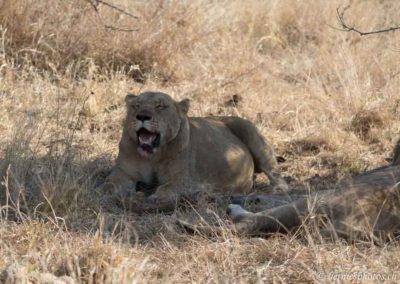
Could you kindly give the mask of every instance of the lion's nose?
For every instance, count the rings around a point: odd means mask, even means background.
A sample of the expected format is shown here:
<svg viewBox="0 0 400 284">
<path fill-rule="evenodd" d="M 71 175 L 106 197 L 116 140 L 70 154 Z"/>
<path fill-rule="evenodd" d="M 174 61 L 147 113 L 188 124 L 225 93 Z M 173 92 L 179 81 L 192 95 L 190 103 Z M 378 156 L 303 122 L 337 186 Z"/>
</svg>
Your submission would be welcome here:
<svg viewBox="0 0 400 284">
<path fill-rule="evenodd" d="M 136 117 L 136 119 L 143 122 L 149 120 L 151 120 L 152 117 L 148 114 L 137 114 Z"/>
</svg>

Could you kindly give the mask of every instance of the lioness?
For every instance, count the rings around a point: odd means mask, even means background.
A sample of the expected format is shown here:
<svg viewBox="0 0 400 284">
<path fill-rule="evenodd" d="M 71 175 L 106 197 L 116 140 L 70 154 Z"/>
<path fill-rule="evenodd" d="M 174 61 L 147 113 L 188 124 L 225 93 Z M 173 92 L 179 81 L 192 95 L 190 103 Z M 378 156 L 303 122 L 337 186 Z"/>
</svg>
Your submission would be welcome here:
<svg viewBox="0 0 400 284">
<path fill-rule="evenodd" d="M 153 203 L 167 202 L 175 202 L 179 196 L 190 191 L 198 191 L 205 187 L 230 192 L 249 192 L 253 187 L 253 173 L 264 172 L 274 187 L 287 188 L 285 181 L 274 170 L 276 163 L 273 151 L 260 134 L 252 123 L 239 117 L 188 117 L 189 101 L 185 99 L 179 102 L 172 99 L 169 95 L 158 92 L 147 92 L 136 95 L 130 94 L 126 96 L 127 116 L 125 121 L 116 164 L 106 181 L 107 187 L 111 187 L 115 190 L 128 190 L 135 191 L 138 182 L 150 184 L 156 178 L 159 185 L 155 192 L 147 199 Z"/>
<path fill-rule="evenodd" d="M 234 222 L 237 230 L 241 233 L 253 235 L 267 234 L 277 232 L 287 232 L 299 227 L 305 218 L 315 214 L 321 216 L 325 223 L 321 231 L 325 235 L 342 237 L 353 240 L 363 238 L 375 239 L 400 234 L 400 228 L 400 161 L 399 156 L 400 148 L 397 142 L 392 165 L 379 168 L 359 175 L 335 190 L 322 191 L 312 196 L 301 198 L 291 203 L 256 213 L 252 213 L 243 209 L 240 205 L 232 204 L 228 206 L 228 213 Z"/>
</svg>

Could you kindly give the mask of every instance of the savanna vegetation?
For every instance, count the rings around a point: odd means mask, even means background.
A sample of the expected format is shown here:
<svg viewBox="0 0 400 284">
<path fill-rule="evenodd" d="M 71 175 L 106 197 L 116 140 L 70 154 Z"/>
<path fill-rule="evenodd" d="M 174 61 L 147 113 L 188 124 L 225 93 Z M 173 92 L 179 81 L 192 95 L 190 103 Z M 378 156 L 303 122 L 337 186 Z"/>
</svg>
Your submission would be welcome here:
<svg viewBox="0 0 400 284">
<path fill-rule="evenodd" d="M 225 234 L 212 236 L 190 235 L 175 224 L 178 218 L 205 220 L 225 226 L 228 222 L 224 210 L 229 201 L 224 195 L 204 200 L 170 214 L 137 214 L 118 204 L 106 204 L 97 190 L 110 171 L 117 152 L 125 111 L 124 98 L 127 93 L 153 90 L 166 92 L 176 99 L 189 98 L 192 102 L 189 114 L 193 116 L 234 115 L 252 120 L 280 157 L 280 170 L 294 190 L 329 189 L 345 178 L 388 163 L 391 151 L 400 132 L 400 31 L 363 36 L 338 30 L 337 8 L 351 4 L 345 15 L 346 23 L 365 31 L 400 25 L 400 5 L 397 0 L 309 1 L 281 0 L 218 1 L 208 0 L 178 1 L 71 0 L 67 1 L 0 0 L 0 168 L 2 179 L 0 191 L 0 282 L 13 283 L 169 283 L 196 282 L 200 283 L 331 282 L 335 273 L 377 275 L 395 283 L 400 259 L 398 239 L 381 245 L 363 241 L 348 243 L 343 240 L 327 241 L 311 225 L 289 235 L 276 235 L 266 239 L 238 237 L 228 229 Z M 254 190 L 263 190 L 266 179 L 259 176 Z"/>
</svg>

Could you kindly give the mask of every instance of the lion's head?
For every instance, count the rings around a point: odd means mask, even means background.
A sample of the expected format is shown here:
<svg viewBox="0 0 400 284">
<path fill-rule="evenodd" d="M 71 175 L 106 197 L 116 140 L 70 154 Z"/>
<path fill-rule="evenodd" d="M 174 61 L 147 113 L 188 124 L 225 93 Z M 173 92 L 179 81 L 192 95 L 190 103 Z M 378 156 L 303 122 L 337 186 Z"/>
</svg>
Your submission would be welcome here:
<svg viewBox="0 0 400 284">
<path fill-rule="evenodd" d="M 168 94 L 157 92 L 145 92 L 138 95 L 128 94 L 125 99 L 127 107 L 127 117 L 125 123 L 130 137 L 137 145 L 138 152 L 141 156 L 149 158 L 158 150 L 160 146 L 164 145 L 176 138 L 182 125 L 182 121 L 187 119 L 187 114 L 189 107 L 189 100 L 186 99 L 176 103 Z"/>
</svg>

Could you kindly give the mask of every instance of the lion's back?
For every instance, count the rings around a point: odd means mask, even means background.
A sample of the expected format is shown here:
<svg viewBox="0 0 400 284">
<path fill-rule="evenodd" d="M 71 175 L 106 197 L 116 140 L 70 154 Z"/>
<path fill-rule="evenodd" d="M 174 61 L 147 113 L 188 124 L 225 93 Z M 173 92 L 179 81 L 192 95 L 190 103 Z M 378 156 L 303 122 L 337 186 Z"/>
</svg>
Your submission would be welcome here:
<svg viewBox="0 0 400 284">
<path fill-rule="evenodd" d="M 252 177 L 254 170 L 254 163 L 251 155 L 247 147 L 222 121 L 217 118 L 211 117 L 189 117 L 190 127 L 190 148 L 191 146 L 190 156 L 192 167 L 192 175 L 202 181 L 206 181 L 219 187 L 223 190 L 230 188 L 240 191 L 245 187 L 249 190 L 252 184 Z"/>
</svg>

